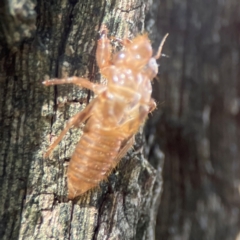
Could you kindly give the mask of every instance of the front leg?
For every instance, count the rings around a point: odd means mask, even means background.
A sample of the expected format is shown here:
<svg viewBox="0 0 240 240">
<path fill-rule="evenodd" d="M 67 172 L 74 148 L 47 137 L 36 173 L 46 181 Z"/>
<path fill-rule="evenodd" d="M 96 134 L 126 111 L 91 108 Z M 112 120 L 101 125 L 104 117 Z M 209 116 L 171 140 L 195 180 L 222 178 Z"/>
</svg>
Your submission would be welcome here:
<svg viewBox="0 0 240 240">
<path fill-rule="evenodd" d="M 91 82 L 87 79 L 82 78 L 74 76 L 72 77 L 70 77 L 62 79 L 53 79 L 47 80 L 43 82 L 42 83 L 46 86 L 54 85 L 67 84 L 74 84 L 79 86 L 80 87 L 86 88 L 92 91 L 97 95 L 104 91 L 106 88 L 106 86 L 101 84 L 95 84 Z"/>
<path fill-rule="evenodd" d="M 98 41 L 96 53 L 96 60 L 100 70 L 111 65 L 111 57 L 112 47 L 110 41 L 107 36 L 108 32 L 107 26 L 103 25 L 100 30 L 100 34 L 101 36 L 99 40 Z"/>
</svg>

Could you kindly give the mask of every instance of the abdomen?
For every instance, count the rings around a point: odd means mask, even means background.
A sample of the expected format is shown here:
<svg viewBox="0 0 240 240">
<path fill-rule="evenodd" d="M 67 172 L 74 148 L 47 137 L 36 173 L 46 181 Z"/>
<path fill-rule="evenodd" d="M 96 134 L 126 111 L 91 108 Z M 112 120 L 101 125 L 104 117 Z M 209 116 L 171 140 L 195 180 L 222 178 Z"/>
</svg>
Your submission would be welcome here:
<svg viewBox="0 0 240 240">
<path fill-rule="evenodd" d="M 76 147 L 69 164 L 67 176 L 68 186 L 68 197 L 71 199 L 77 196 L 82 194 L 98 185 L 102 180 L 106 179 L 109 174 L 113 168 L 117 165 L 116 158 L 120 149 L 121 145 L 121 139 L 117 138 L 113 130 L 112 132 L 100 130 L 98 131 L 84 133 Z"/>
</svg>

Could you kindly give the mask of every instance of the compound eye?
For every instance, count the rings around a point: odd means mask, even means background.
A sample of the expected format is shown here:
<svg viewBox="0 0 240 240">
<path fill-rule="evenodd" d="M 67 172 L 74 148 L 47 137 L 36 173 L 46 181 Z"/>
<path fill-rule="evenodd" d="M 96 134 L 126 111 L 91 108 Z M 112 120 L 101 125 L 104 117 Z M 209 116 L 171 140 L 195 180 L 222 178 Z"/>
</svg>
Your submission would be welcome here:
<svg viewBox="0 0 240 240">
<path fill-rule="evenodd" d="M 151 71 L 155 74 L 159 73 L 158 72 L 158 65 L 155 58 L 151 58 L 148 63 L 148 68 L 152 70 Z"/>
</svg>

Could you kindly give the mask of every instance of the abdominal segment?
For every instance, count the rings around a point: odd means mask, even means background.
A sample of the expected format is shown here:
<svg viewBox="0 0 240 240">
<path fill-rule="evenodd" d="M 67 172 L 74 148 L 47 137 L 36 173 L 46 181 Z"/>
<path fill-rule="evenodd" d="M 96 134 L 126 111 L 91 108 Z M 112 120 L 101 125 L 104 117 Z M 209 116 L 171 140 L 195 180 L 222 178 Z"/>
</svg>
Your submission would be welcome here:
<svg viewBox="0 0 240 240">
<path fill-rule="evenodd" d="M 99 185 L 102 180 L 106 179 L 109 174 L 112 170 L 117 164 L 117 162 L 116 158 L 120 149 L 122 141 L 118 139 L 114 136 L 109 136 L 99 135 L 95 133 L 90 132 L 84 134 L 81 139 L 76 148 L 70 161 L 68 169 L 68 197 L 71 199 Z"/>
</svg>

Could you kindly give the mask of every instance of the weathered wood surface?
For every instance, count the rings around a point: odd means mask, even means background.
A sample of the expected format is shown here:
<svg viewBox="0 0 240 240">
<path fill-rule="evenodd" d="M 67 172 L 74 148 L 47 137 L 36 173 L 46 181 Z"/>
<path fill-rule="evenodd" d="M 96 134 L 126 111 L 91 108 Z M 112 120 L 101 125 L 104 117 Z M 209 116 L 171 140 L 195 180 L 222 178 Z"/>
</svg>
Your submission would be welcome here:
<svg viewBox="0 0 240 240">
<path fill-rule="evenodd" d="M 160 112 L 154 121 L 158 132 L 158 142 L 165 155 L 165 160 L 163 174 L 163 193 L 159 210 L 156 232 L 156 239 L 213 240 L 240 239 L 240 85 L 240 4 L 239 0 L 221 1 L 195 1 L 184 0 L 180 1 L 154 1 L 153 9 L 149 18 L 148 26 L 153 26 L 152 31 L 159 34 L 159 40 L 166 31 L 170 33 L 163 52 L 170 56 L 161 61 L 159 85 L 154 85 L 155 92 L 154 96 L 158 99 Z M 154 43 L 159 42 L 152 38 Z"/>
<path fill-rule="evenodd" d="M 149 1 L 134 0 L 128 1 L 77 1 L 73 0 L 39 1 L 22 0 L 18 1 L 5 1 L 1 3 L 0 9 L 1 13 L 0 42 L 0 127 L 0 184 L 0 236 L 1 240 L 18 239 L 129 239 L 154 239 L 154 222 L 161 188 L 160 165 L 154 169 L 143 157 L 143 148 L 142 133 L 138 135 L 135 148 L 127 155 L 106 182 L 102 183 L 99 188 L 86 194 L 76 201 L 68 201 L 66 197 L 67 193 L 65 175 L 68 162 L 81 133 L 81 129 L 72 129 L 66 136 L 54 153 L 51 159 L 43 160 L 43 154 L 50 143 L 59 133 L 70 116 L 82 109 L 94 96 L 88 91 L 71 86 L 44 87 L 41 83 L 44 79 L 77 75 L 87 77 L 94 81 L 100 81 L 100 75 L 95 63 L 95 51 L 100 25 L 104 22 L 108 24 L 112 35 L 123 36 L 126 26 L 130 37 L 143 31 L 145 15 L 149 5 Z M 155 157 L 162 161 L 163 156 L 156 150 Z"/>
</svg>

